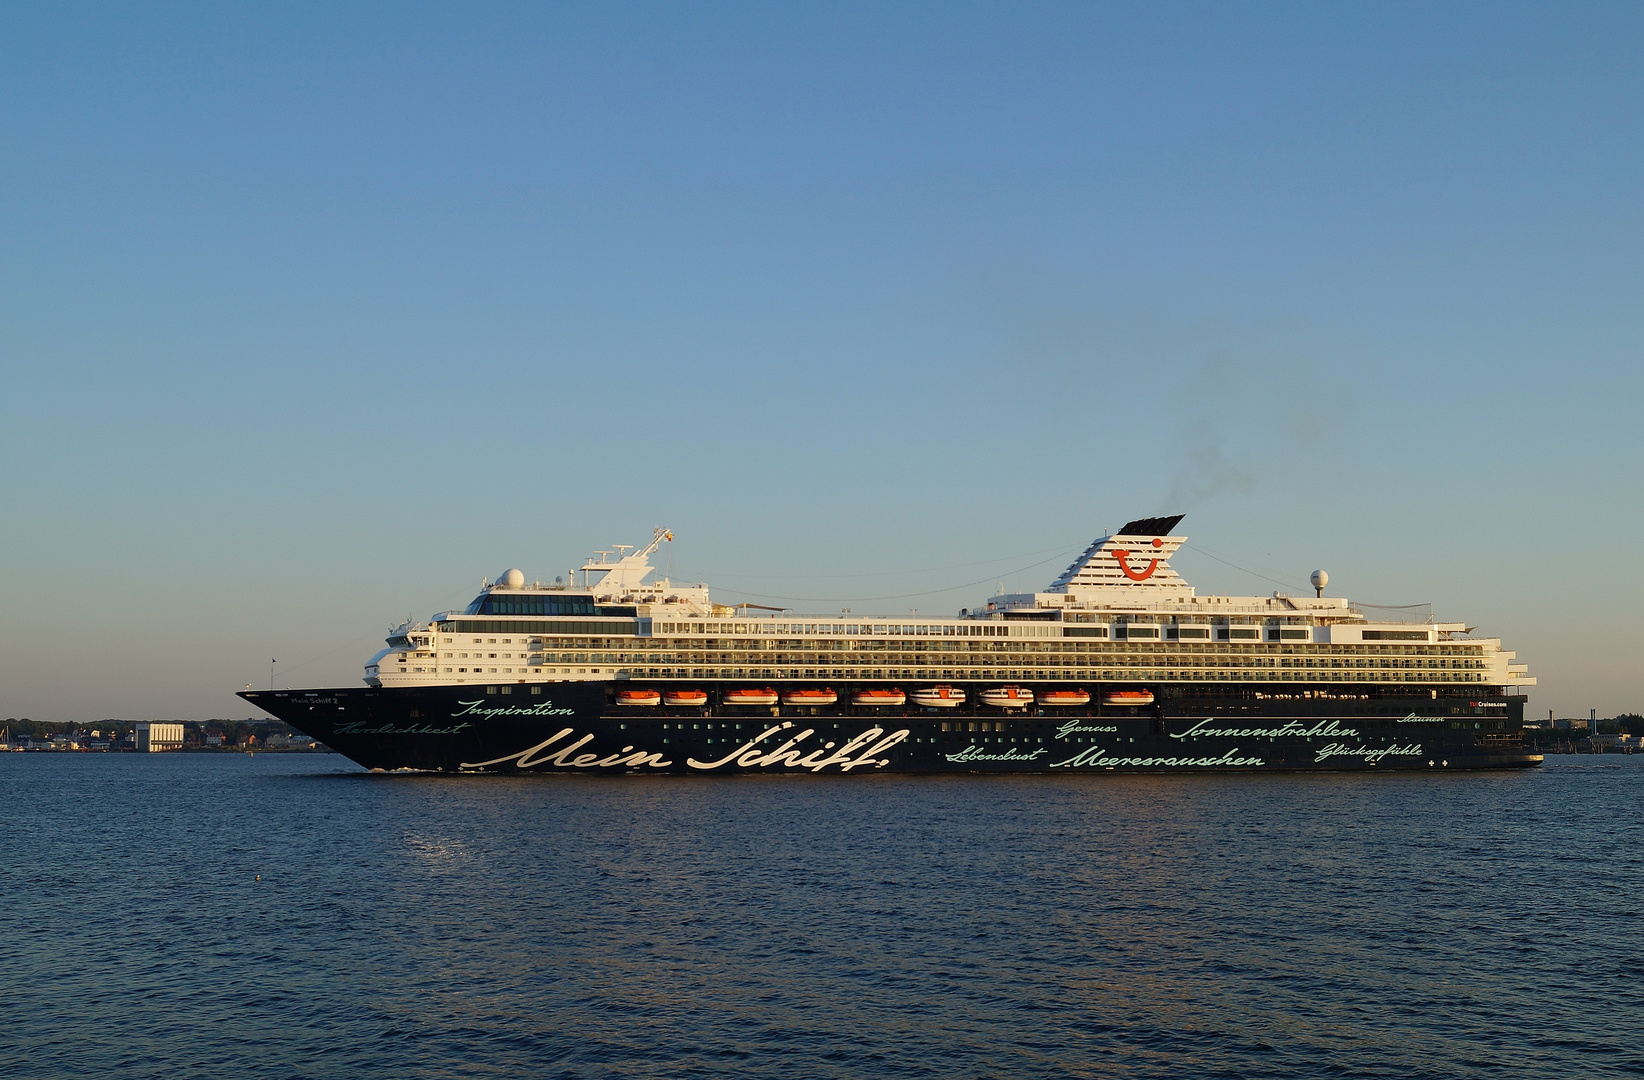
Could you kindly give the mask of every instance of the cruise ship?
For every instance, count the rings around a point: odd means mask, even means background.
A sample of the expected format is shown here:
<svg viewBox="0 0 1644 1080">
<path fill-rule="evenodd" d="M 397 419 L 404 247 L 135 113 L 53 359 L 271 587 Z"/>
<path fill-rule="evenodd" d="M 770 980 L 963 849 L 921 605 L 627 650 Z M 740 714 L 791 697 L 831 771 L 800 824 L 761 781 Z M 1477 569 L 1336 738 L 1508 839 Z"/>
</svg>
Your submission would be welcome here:
<svg viewBox="0 0 1644 1080">
<path fill-rule="evenodd" d="M 1465 623 L 1388 621 L 1325 591 L 1329 575 L 1314 572 L 1315 596 L 1200 596 L 1169 564 L 1182 543 L 1180 515 L 1137 520 L 1093 542 L 1041 593 L 1004 593 L 950 617 L 815 615 L 711 602 L 709 587 L 657 578 L 649 559 L 673 534 L 659 528 L 648 545 L 599 552 L 566 580 L 528 583 L 516 568 L 489 582 L 466 609 L 399 626 L 365 668 L 363 686 L 244 693 L 240 696 L 369 769 L 472 773 L 872 774 L 902 772 L 1437 771 L 1534 766 L 1542 761 L 1523 741 L 1524 689 L 1536 682 L 1497 638 L 1478 636 Z"/>
</svg>

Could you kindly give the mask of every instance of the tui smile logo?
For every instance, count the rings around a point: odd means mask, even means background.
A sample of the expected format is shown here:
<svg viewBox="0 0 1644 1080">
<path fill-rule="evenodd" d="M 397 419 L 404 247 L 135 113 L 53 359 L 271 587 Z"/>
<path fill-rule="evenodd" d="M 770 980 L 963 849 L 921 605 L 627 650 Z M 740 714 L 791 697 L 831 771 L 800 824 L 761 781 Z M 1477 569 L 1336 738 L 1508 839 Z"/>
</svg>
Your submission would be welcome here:
<svg viewBox="0 0 1644 1080">
<path fill-rule="evenodd" d="M 1138 571 L 1132 569 L 1128 561 L 1130 552 L 1125 549 L 1113 549 L 1112 552 L 1126 577 L 1133 581 L 1141 582 L 1151 577 L 1157 568 L 1159 561 L 1157 557 L 1150 560 L 1144 570 Z M 1151 542 L 1154 549 L 1161 549 L 1163 545 L 1162 539 L 1154 538 Z"/>
</svg>

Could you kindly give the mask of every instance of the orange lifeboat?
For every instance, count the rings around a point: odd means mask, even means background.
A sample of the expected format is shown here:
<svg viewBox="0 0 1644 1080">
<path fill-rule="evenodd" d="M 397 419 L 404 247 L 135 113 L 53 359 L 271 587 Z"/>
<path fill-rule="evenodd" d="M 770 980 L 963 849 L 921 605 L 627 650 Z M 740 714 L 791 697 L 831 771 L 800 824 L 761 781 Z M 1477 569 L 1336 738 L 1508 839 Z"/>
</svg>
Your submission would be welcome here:
<svg viewBox="0 0 1644 1080">
<path fill-rule="evenodd" d="M 906 703 L 906 695 L 899 689 L 866 689 L 854 691 L 851 696 L 854 705 L 880 706 L 900 706 Z"/>
<path fill-rule="evenodd" d="M 800 689 L 784 691 L 780 696 L 782 704 L 790 706 L 823 706 L 836 704 L 839 696 L 830 688 L 824 689 Z"/>
<path fill-rule="evenodd" d="M 1077 690 L 1056 690 L 1044 692 L 1038 695 L 1038 701 L 1041 705 L 1050 706 L 1080 706 L 1089 705 L 1092 696 L 1082 688 Z"/>
<path fill-rule="evenodd" d="M 655 706 L 661 703 L 662 699 L 661 693 L 654 689 L 623 689 L 616 692 L 615 698 L 616 704 L 624 706 Z"/>
<path fill-rule="evenodd" d="M 722 702 L 726 705 L 770 706 L 778 703 L 779 697 L 776 691 L 770 688 L 756 689 L 748 688 L 726 690 L 722 694 Z"/>
<path fill-rule="evenodd" d="M 670 706 L 683 707 L 697 707 L 706 705 L 708 700 L 707 692 L 697 689 L 675 689 L 664 692 L 663 697 L 663 704 Z"/>
<path fill-rule="evenodd" d="M 1101 696 L 1101 704 L 1109 706 L 1142 706 L 1151 705 L 1155 700 L 1152 692 L 1148 690 L 1126 690 L 1122 691 L 1105 691 Z"/>
<path fill-rule="evenodd" d="M 981 691 L 981 699 L 984 704 L 1009 709 L 1030 707 L 1034 702 L 1034 693 L 1029 689 L 1011 685 Z"/>
<path fill-rule="evenodd" d="M 939 685 L 934 687 L 917 689 L 912 692 L 911 699 L 916 706 L 937 708 L 953 708 L 965 702 L 966 694 L 964 690 L 948 685 Z"/>
</svg>

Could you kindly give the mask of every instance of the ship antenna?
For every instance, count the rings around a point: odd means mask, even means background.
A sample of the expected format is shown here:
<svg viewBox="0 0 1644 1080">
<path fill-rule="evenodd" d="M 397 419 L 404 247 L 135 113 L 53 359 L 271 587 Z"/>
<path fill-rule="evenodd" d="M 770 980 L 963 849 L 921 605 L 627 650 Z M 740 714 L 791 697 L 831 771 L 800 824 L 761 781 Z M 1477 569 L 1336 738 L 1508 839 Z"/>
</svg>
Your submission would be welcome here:
<svg viewBox="0 0 1644 1080">
<path fill-rule="evenodd" d="M 670 541 L 674 538 L 670 530 L 658 526 L 654 531 L 652 542 L 641 551 L 639 557 L 648 558 L 665 541 Z"/>
</svg>

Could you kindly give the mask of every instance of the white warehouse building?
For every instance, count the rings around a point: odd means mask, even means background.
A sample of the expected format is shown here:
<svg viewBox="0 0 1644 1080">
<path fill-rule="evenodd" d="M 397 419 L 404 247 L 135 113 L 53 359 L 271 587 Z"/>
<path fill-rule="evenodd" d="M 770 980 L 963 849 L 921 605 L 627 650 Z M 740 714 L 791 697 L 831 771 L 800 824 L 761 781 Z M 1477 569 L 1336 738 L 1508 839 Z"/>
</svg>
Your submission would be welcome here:
<svg viewBox="0 0 1644 1080">
<path fill-rule="evenodd" d="M 180 722 L 156 721 L 137 723 L 136 728 L 136 750 L 140 752 L 155 752 L 182 748 L 184 725 Z"/>
</svg>

